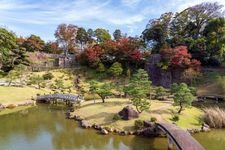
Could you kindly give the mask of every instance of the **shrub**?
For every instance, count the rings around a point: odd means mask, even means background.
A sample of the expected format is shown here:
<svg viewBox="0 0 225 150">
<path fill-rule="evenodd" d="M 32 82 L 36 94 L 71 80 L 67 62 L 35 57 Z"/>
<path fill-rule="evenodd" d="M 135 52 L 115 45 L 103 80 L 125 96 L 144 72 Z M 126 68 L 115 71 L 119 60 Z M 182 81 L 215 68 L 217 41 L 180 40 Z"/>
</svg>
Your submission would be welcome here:
<svg viewBox="0 0 225 150">
<path fill-rule="evenodd" d="M 225 110 L 222 109 L 218 107 L 213 107 L 211 108 L 205 108 L 204 110 L 205 114 L 203 116 L 203 121 L 211 127 L 214 128 L 221 128 L 225 127 Z"/>
<path fill-rule="evenodd" d="M 116 114 L 113 116 L 113 120 L 116 121 L 121 119 L 121 116 L 118 114 Z"/>
<path fill-rule="evenodd" d="M 98 66 L 97 71 L 101 73 L 106 71 L 106 69 L 103 63 L 99 63 Z"/>
<path fill-rule="evenodd" d="M 109 71 L 109 72 L 112 76 L 116 77 L 121 75 L 123 71 L 122 65 L 120 63 L 116 62 L 114 63 L 113 63 L 111 67 L 110 67 L 108 71 Z"/>
<path fill-rule="evenodd" d="M 162 86 L 158 86 L 160 87 L 157 87 L 156 92 L 156 98 L 161 100 L 162 99 L 164 98 L 162 97 L 166 95 L 166 91 L 165 88 L 162 87 Z"/>
<path fill-rule="evenodd" d="M 42 76 L 44 80 L 50 80 L 55 77 L 54 76 L 51 72 L 50 72 L 46 72 L 48 73 L 43 74 L 43 76 Z"/>
<path fill-rule="evenodd" d="M 142 120 L 135 120 L 135 129 L 142 129 L 144 126 L 144 121 Z"/>
<path fill-rule="evenodd" d="M 171 121 L 172 120 L 174 122 L 178 122 L 179 120 L 180 119 L 178 114 L 173 114 L 172 117 Z"/>
<path fill-rule="evenodd" d="M 155 123 L 157 120 L 157 118 L 156 117 L 152 117 L 151 116 L 150 121 Z"/>
</svg>

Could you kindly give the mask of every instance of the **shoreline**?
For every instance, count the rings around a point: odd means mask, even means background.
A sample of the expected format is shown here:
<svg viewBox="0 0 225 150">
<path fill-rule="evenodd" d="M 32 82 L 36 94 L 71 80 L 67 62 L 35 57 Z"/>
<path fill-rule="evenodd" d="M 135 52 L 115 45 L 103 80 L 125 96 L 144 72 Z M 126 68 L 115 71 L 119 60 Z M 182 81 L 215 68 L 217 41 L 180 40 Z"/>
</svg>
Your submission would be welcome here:
<svg viewBox="0 0 225 150">
<path fill-rule="evenodd" d="M 90 123 L 82 117 L 77 115 L 70 116 L 72 115 L 70 113 L 66 113 L 66 119 L 74 120 L 79 123 L 80 127 L 80 128 L 87 129 L 93 129 L 97 131 L 99 131 L 99 133 L 103 135 L 107 135 L 111 133 L 122 136 L 127 136 L 132 135 L 137 136 L 150 137 L 154 138 L 155 137 L 166 137 L 166 136 L 160 129 L 159 131 L 157 127 L 154 127 L 155 123 L 151 122 L 147 123 L 147 125 L 142 129 L 136 129 L 132 131 L 130 130 L 122 130 L 111 127 L 109 127 L 97 124 L 97 123 L 90 124 L 92 123 Z M 210 128 L 205 130 L 200 128 L 201 129 L 195 129 L 197 128 L 192 129 L 188 129 L 182 129 L 184 130 L 191 134 L 195 134 L 203 132 L 210 132 L 211 130 Z M 149 131 L 150 127 L 152 131 L 156 131 L 157 132 L 150 133 Z M 145 133 L 146 131 L 147 133 L 147 134 Z"/>
<path fill-rule="evenodd" d="M 8 103 L 0 104 L 0 116 L 3 115 L 5 115 L 17 112 L 23 110 L 27 109 L 31 107 L 36 106 L 36 101 L 32 100 L 24 100 L 26 101 L 22 101 L 15 103 Z"/>
</svg>

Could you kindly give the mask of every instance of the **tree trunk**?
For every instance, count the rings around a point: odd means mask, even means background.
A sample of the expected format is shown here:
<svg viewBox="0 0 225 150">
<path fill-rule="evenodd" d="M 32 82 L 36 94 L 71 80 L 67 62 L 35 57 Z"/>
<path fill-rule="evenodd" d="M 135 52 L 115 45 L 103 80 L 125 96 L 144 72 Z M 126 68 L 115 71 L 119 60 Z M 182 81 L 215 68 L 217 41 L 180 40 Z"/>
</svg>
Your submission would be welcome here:
<svg viewBox="0 0 225 150">
<path fill-rule="evenodd" d="M 180 102 L 180 109 L 178 111 L 179 115 L 180 114 L 183 108 L 182 104 Z"/>
<path fill-rule="evenodd" d="M 105 103 L 105 97 L 104 96 L 100 96 L 102 100 L 102 103 Z"/>
<path fill-rule="evenodd" d="M 12 82 L 12 80 L 10 80 L 8 84 L 8 86 L 10 86 Z"/>
<path fill-rule="evenodd" d="M 141 112 L 138 108 L 138 106 L 136 106 L 136 110 L 138 111 L 139 115 L 142 111 Z"/>
</svg>

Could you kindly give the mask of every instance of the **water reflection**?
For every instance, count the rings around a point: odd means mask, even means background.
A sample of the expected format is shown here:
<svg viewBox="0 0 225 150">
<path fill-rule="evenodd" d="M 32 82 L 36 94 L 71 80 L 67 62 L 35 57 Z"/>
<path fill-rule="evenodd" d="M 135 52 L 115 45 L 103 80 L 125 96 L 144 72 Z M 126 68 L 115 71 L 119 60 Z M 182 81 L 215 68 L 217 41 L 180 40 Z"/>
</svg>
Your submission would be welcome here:
<svg viewBox="0 0 225 150">
<path fill-rule="evenodd" d="M 19 113 L 2 116 L 0 118 L 0 150 L 41 150 L 39 149 L 48 150 L 147 150 L 151 149 L 162 150 L 167 149 L 167 140 L 164 138 L 146 138 L 131 136 L 123 136 L 109 135 L 105 136 L 98 134 L 98 132 L 94 130 L 88 129 L 90 130 L 79 128 L 76 122 L 72 120 L 66 120 L 64 114 L 65 111 L 63 107 L 54 107 L 46 105 L 42 105 L 30 109 L 26 112 Z M 197 134 L 194 136 L 206 149 L 213 150 L 224 150 L 225 146 L 225 130 L 215 130 L 208 133 Z"/>
<path fill-rule="evenodd" d="M 9 150 L 37 150 L 41 149 L 56 150 L 102 150 L 106 149 L 109 150 L 133 150 L 166 149 L 166 139 L 148 139 L 139 137 L 131 136 L 126 137 L 113 135 L 104 136 L 99 134 L 94 130 L 88 130 L 82 129 L 78 127 L 76 122 L 71 120 L 66 120 L 64 114 L 64 108 L 60 107 L 51 107 L 44 105 L 37 106 L 39 107 L 28 109 L 29 113 L 22 113 L 12 114 L 5 116 L 0 116 L 0 149 Z"/>
</svg>

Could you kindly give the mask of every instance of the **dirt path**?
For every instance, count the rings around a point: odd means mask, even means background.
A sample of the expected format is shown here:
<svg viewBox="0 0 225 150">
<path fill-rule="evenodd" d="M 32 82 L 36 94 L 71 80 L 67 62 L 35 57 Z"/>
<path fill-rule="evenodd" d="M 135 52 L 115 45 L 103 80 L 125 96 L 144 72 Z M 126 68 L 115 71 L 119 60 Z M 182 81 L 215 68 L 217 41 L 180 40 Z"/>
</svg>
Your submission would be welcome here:
<svg viewBox="0 0 225 150">
<path fill-rule="evenodd" d="M 166 101 L 168 102 L 164 104 L 166 105 L 158 107 L 151 110 L 151 111 L 157 119 L 158 122 L 166 122 L 166 120 L 162 117 L 162 113 L 166 111 L 168 111 L 168 109 L 172 106 L 172 102 L 170 101 Z"/>
</svg>

